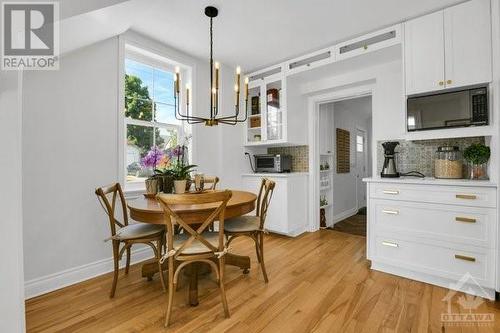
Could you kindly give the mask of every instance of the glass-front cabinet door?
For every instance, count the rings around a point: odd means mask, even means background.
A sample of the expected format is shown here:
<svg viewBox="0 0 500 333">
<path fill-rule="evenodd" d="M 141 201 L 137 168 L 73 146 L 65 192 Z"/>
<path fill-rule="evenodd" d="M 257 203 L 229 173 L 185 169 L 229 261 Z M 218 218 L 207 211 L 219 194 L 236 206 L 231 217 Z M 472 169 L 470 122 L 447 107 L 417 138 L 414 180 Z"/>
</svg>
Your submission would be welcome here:
<svg viewBox="0 0 500 333">
<path fill-rule="evenodd" d="M 250 80 L 249 85 L 247 110 L 248 120 L 245 127 L 245 145 L 262 145 L 276 143 L 282 143 L 286 141 L 286 122 L 285 103 L 286 99 L 285 94 L 285 77 L 281 66 L 267 69 L 249 75 Z"/>
<path fill-rule="evenodd" d="M 266 111 L 266 140 L 279 140 L 283 139 L 283 118 L 281 106 L 282 106 L 282 83 L 281 79 L 276 81 L 268 82 L 267 81 L 265 86 L 266 94 L 266 105 L 265 103 Z"/>
<path fill-rule="evenodd" d="M 253 143 L 257 144 L 263 140 L 263 130 L 262 105 L 261 88 L 260 84 L 255 86 L 249 86 L 249 95 L 247 109 L 248 118 L 246 127 L 247 135 L 247 143 Z"/>
</svg>

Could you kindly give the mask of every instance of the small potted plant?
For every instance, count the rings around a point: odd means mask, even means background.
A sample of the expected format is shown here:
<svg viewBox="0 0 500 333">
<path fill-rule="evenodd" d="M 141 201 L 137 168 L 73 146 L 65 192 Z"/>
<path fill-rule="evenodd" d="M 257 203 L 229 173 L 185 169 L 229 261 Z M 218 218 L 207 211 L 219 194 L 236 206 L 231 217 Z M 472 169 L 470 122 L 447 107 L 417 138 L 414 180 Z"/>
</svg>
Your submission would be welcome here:
<svg viewBox="0 0 500 333">
<path fill-rule="evenodd" d="M 464 150 L 464 157 L 467 162 L 468 178 L 471 179 L 481 180 L 488 179 L 487 170 L 487 164 L 490 157 L 490 148 L 483 144 L 473 144 Z"/>
<path fill-rule="evenodd" d="M 150 169 L 152 170 L 152 174 L 145 180 L 146 190 L 146 194 L 157 194 L 159 187 L 159 180 L 157 175 L 155 171 L 158 164 L 165 154 L 158 147 L 154 146 L 150 150 L 141 160 L 141 164 L 143 168 Z"/>
<path fill-rule="evenodd" d="M 174 188 L 176 194 L 181 194 L 186 192 L 188 179 L 190 181 L 190 173 L 197 165 L 185 165 L 181 162 L 176 162 L 170 170 L 174 178 Z"/>
</svg>

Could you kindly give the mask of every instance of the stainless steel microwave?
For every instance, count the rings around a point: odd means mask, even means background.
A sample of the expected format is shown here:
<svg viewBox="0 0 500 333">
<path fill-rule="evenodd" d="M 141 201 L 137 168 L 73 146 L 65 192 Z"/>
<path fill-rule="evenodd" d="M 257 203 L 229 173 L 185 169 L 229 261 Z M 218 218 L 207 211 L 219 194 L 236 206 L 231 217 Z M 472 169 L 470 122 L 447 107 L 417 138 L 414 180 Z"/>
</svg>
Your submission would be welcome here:
<svg viewBox="0 0 500 333">
<path fill-rule="evenodd" d="M 488 91 L 487 87 L 476 88 L 422 96 L 408 97 L 407 102 L 407 128 L 409 132 L 413 131 L 438 129 L 458 127 L 481 126 L 488 125 L 489 121 L 488 95 Z"/>
<path fill-rule="evenodd" d="M 291 172 L 292 159 L 291 155 L 284 155 L 280 154 L 276 155 L 268 154 L 264 154 L 262 155 L 254 155 L 255 165 L 255 172 L 271 172 L 278 173 Z"/>
</svg>

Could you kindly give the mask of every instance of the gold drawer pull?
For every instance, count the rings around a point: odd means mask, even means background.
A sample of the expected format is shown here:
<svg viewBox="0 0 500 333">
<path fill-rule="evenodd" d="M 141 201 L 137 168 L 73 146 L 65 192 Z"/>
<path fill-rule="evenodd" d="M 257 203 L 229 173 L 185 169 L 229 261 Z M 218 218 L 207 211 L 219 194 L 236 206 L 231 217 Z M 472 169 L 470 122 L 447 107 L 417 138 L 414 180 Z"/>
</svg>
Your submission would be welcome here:
<svg viewBox="0 0 500 333">
<path fill-rule="evenodd" d="M 454 219 L 458 222 L 475 223 L 476 223 L 476 219 L 472 218 L 462 217 L 457 217 Z"/>
<path fill-rule="evenodd" d="M 472 257 L 461 255 L 455 254 L 455 258 L 457 259 L 473 262 L 477 261 L 476 260 L 474 257 Z"/>
<path fill-rule="evenodd" d="M 395 210 L 384 210 L 386 209 L 382 210 L 383 213 L 391 215 L 399 215 L 399 211 Z"/>
<path fill-rule="evenodd" d="M 386 241 L 382 241 L 382 245 L 389 246 L 389 247 L 393 247 L 397 248 L 399 245 L 397 243 Z"/>
<path fill-rule="evenodd" d="M 397 190 L 383 190 L 383 194 L 398 195 L 399 193 L 399 191 Z"/>
<path fill-rule="evenodd" d="M 458 199 L 462 199 L 473 200 L 477 199 L 477 196 L 476 195 L 460 194 L 456 194 L 456 198 Z"/>
</svg>

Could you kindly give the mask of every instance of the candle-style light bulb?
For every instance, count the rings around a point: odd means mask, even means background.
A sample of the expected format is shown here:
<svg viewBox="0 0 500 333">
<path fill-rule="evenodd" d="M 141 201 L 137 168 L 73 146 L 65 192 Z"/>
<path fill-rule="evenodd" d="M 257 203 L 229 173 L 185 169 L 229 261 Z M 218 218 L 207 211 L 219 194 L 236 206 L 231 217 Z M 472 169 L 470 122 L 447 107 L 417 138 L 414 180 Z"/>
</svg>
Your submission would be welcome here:
<svg viewBox="0 0 500 333">
<path fill-rule="evenodd" d="M 248 100 L 249 91 L 248 88 L 249 90 L 248 84 L 249 86 L 249 79 L 247 76 L 245 79 L 245 100 Z"/>
<path fill-rule="evenodd" d="M 219 72 L 220 64 L 217 62 L 215 62 L 215 88 L 218 89 L 219 87 Z"/>
<path fill-rule="evenodd" d="M 187 105 L 189 105 L 190 93 L 190 89 L 188 84 L 186 84 L 186 101 Z"/>
<path fill-rule="evenodd" d="M 241 74 L 241 67 L 239 66 L 237 66 L 236 70 L 236 74 L 239 74 L 237 75 Z"/>
<path fill-rule="evenodd" d="M 174 79 L 175 85 L 175 89 L 176 93 L 180 93 L 180 69 L 177 65 L 175 68 L 175 75 Z"/>
</svg>

